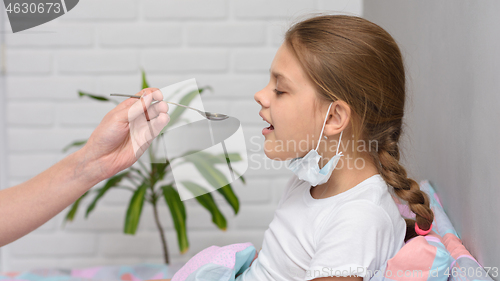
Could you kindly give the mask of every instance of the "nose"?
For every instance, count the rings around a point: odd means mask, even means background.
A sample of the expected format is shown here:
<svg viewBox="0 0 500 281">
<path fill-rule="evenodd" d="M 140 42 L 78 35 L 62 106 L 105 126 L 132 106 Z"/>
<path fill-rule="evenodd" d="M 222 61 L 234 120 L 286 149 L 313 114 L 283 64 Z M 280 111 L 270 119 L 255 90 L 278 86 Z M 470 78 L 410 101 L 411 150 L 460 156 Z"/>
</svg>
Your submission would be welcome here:
<svg viewBox="0 0 500 281">
<path fill-rule="evenodd" d="M 269 99 L 268 95 L 266 95 L 267 87 L 255 93 L 254 97 L 255 101 L 263 107 L 269 107 L 270 102 Z"/>
</svg>

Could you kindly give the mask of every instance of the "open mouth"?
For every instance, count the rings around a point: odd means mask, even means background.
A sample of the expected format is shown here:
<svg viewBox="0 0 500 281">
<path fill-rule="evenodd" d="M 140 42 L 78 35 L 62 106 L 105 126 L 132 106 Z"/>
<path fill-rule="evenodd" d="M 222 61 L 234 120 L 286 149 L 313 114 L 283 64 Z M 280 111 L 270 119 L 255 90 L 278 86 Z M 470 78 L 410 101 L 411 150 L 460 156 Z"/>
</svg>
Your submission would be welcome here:
<svg viewBox="0 0 500 281">
<path fill-rule="evenodd" d="M 262 133 L 265 135 L 271 132 L 272 131 L 274 131 L 274 126 L 269 122 L 265 119 L 263 118 L 264 121 L 270 124 L 268 125 L 270 126 L 263 128 Z"/>
<path fill-rule="evenodd" d="M 267 122 L 270 126 L 269 126 L 264 129 L 273 130 L 274 130 L 274 127 L 270 122 L 263 118 L 263 121 Z"/>
</svg>

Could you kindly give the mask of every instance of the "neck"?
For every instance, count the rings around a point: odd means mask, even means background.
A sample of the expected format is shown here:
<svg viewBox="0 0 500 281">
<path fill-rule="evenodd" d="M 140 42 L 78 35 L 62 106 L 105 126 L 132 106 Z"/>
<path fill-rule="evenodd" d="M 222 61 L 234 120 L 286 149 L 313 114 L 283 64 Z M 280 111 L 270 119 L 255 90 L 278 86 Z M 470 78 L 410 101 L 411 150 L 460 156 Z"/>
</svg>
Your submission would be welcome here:
<svg viewBox="0 0 500 281">
<path fill-rule="evenodd" d="M 378 170 L 367 153 L 358 155 L 357 161 L 349 154 L 342 156 L 338 163 L 336 168 L 333 170 L 329 179 L 326 183 L 313 187 L 311 194 L 314 198 L 318 199 L 330 197 L 346 191 L 360 183 L 366 179 L 378 173 Z M 320 161 L 322 167 L 327 163 L 329 159 L 322 159 Z M 360 158 L 364 160 L 363 162 Z"/>
</svg>

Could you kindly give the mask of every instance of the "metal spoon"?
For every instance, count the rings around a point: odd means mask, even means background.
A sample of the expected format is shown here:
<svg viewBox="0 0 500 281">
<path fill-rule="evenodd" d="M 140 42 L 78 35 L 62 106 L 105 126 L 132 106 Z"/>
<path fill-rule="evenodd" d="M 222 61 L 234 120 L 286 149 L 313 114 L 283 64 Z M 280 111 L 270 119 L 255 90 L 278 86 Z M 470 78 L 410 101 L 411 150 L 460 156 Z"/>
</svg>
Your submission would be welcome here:
<svg viewBox="0 0 500 281">
<path fill-rule="evenodd" d="M 164 101 L 167 103 L 173 104 L 179 106 L 194 110 L 201 114 L 204 117 L 210 120 L 218 121 L 223 120 L 228 118 L 229 116 L 224 114 L 218 113 L 214 113 L 202 111 L 191 107 L 180 104 L 174 103 L 175 102 Z M 133 95 L 129 95 L 113 93 L 109 95 L 112 96 L 120 96 L 125 97 L 138 98 L 138 99 L 142 96 Z M 155 104 L 159 102 L 161 101 L 155 101 L 151 104 Z"/>
</svg>

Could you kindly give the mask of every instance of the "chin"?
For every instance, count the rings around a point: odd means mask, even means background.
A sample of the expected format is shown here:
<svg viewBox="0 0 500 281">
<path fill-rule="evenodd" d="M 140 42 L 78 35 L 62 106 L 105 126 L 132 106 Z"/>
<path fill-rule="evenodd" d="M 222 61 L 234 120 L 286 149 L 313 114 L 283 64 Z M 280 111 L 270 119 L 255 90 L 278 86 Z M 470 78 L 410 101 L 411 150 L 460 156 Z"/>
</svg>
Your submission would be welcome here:
<svg viewBox="0 0 500 281">
<path fill-rule="evenodd" d="M 272 150 L 266 150 L 264 147 L 264 152 L 267 157 L 272 160 L 281 161 L 285 161 L 289 160 L 293 158 L 288 152 L 278 152 L 271 149 Z"/>
<path fill-rule="evenodd" d="M 281 156 L 280 158 L 280 153 L 278 153 L 274 151 L 266 151 L 266 149 L 264 149 L 264 152 L 267 157 L 272 160 L 282 161 Z"/>
</svg>

